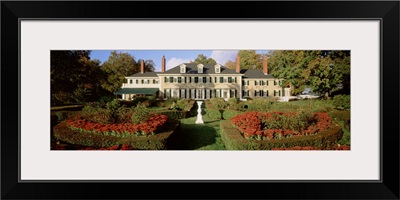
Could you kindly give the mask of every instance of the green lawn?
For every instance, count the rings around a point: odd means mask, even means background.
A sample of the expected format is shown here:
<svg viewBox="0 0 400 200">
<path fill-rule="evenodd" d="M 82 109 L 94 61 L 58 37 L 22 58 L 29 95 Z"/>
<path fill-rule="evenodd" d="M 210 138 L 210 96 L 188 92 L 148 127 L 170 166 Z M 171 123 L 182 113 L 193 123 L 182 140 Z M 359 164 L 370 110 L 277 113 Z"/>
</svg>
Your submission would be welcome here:
<svg viewBox="0 0 400 200">
<path fill-rule="evenodd" d="M 221 139 L 219 122 L 222 120 L 218 120 L 210 119 L 206 114 L 201 117 L 203 117 L 204 124 L 195 124 L 197 117 L 192 117 L 184 119 L 181 119 L 181 123 L 180 130 L 171 138 L 170 150 L 225 150 L 225 146 Z M 204 109 L 205 113 L 208 110 Z"/>
</svg>

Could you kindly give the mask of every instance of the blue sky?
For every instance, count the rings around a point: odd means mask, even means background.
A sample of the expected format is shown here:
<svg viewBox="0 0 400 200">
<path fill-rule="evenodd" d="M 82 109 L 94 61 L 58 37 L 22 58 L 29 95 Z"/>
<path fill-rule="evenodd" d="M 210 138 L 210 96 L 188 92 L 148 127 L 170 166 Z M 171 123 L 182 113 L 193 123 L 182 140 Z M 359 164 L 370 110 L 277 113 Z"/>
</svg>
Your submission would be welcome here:
<svg viewBox="0 0 400 200">
<path fill-rule="evenodd" d="M 165 55 L 166 61 L 166 66 L 167 70 L 180 64 L 192 61 L 200 54 L 204 54 L 205 56 L 210 57 L 217 61 L 217 63 L 224 65 L 226 61 L 230 60 L 234 61 L 236 57 L 238 50 L 117 50 L 117 52 L 124 52 L 128 53 L 133 56 L 136 60 L 140 59 L 149 60 L 153 60 L 156 65 L 156 71 L 161 71 L 161 59 L 163 55 Z M 97 59 L 102 63 L 107 60 L 112 50 L 92 50 L 90 56 L 92 60 Z M 264 53 L 268 52 L 268 50 L 257 50 L 256 53 Z"/>
</svg>

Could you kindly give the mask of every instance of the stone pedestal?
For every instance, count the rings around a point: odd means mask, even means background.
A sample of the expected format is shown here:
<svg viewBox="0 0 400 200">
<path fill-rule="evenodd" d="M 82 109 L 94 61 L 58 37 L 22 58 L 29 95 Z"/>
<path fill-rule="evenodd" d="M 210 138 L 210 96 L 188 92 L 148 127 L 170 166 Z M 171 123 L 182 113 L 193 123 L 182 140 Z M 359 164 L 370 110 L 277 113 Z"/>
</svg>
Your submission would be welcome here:
<svg viewBox="0 0 400 200">
<path fill-rule="evenodd" d="M 203 102 L 201 101 L 197 101 L 198 106 L 197 113 L 198 111 L 196 122 L 194 123 L 199 124 L 204 124 L 203 120 L 202 119 L 201 110 L 202 112 L 201 107 L 201 106 Z"/>
</svg>

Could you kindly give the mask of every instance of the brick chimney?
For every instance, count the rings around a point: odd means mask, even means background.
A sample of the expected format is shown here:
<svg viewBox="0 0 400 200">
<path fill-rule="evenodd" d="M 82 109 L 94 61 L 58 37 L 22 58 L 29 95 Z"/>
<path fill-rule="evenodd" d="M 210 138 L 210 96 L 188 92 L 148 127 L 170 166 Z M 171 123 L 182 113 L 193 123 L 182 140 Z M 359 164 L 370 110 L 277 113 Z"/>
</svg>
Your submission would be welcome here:
<svg viewBox="0 0 400 200">
<path fill-rule="evenodd" d="M 165 64 L 166 59 L 165 61 L 165 57 L 163 54 L 162 59 L 162 61 L 161 72 L 165 72 L 165 66 L 166 62 Z"/>
<path fill-rule="evenodd" d="M 240 58 L 238 54 L 236 57 L 236 72 L 239 73 L 240 73 Z"/>
<path fill-rule="evenodd" d="M 266 76 L 268 73 L 268 62 L 267 57 L 265 54 L 263 57 L 263 71 Z"/>
<path fill-rule="evenodd" d="M 139 65 L 141 65 L 140 70 L 141 70 L 141 74 L 145 73 L 144 72 L 144 60 L 141 60 L 141 64 Z"/>
</svg>

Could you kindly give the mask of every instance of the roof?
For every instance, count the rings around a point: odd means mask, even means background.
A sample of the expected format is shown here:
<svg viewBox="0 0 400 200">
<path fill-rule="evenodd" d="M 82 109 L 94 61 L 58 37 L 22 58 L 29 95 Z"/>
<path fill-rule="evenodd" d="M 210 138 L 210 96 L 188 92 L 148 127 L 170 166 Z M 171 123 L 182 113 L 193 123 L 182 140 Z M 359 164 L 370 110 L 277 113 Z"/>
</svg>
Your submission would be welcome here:
<svg viewBox="0 0 400 200">
<path fill-rule="evenodd" d="M 151 94 L 149 95 L 155 94 L 158 90 L 158 88 L 123 88 L 118 91 L 113 93 L 116 94 Z"/>
<path fill-rule="evenodd" d="M 126 76 L 129 77 L 158 77 L 157 74 L 161 73 L 159 72 L 146 72 L 142 74 L 142 73 L 139 72 L 130 76 Z"/>
<path fill-rule="evenodd" d="M 262 69 L 242 69 L 240 72 L 244 74 L 243 78 L 275 78 L 269 74 L 265 75 Z"/>
<path fill-rule="evenodd" d="M 237 73 L 234 69 L 230 69 L 225 67 L 221 65 L 221 72 L 219 73 L 215 73 L 215 64 L 203 64 L 203 73 L 200 74 L 239 74 L 241 73 Z M 198 63 L 184 63 L 186 66 L 186 74 L 198 74 L 198 66 L 197 68 Z M 177 66 L 172 68 L 168 70 L 163 73 L 159 73 L 162 74 L 180 74 L 180 65 Z"/>
</svg>

